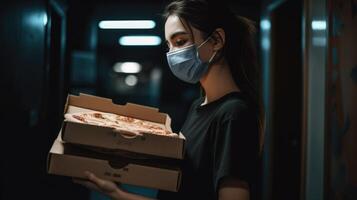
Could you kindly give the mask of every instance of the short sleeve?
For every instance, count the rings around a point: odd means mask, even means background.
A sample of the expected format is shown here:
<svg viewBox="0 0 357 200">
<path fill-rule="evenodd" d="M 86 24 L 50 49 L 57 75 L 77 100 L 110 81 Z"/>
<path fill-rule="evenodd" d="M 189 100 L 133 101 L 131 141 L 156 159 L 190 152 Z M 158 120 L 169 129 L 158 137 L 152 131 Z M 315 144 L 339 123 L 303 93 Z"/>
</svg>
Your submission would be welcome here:
<svg viewBox="0 0 357 200">
<path fill-rule="evenodd" d="M 234 117 L 229 118 L 222 121 L 217 128 L 216 134 L 214 139 L 213 154 L 213 182 L 215 194 L 218 196 L 219 182 L 222 178 L 227 177 L 236 178 L 248 182 L 250 185 L 258 167 L 259 147 L 259 138 L 258 127 L 256 118 L 243 113 L 239 113 Z"/>
</svg>

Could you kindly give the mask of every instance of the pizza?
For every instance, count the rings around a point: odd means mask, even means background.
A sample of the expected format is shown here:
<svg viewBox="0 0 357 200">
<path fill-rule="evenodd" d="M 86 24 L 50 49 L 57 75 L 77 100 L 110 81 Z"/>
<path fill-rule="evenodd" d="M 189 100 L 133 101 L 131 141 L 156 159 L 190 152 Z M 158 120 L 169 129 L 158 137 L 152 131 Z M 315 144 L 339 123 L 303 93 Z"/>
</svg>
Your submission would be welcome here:
<svg viewBox="0 0 357 200">
<path fill-rule="evenodd" d="M 127 135 L 140 135 L 143 133 L 148 133 L 160 135 L 171 136 L 176 136 L 178 135 L 169 131 L 162 125 L 152 122 L 134 118 L 110 113 L 106 113 L 97 111 L 90 111 L 92 112 L 87 112 L 69 113 L 65 114 L 65 119 L 72 121 L 86 124 L 90 124 L 105 127 L 115 128 L 118 132 L 123 133 Z"/>
</svg>

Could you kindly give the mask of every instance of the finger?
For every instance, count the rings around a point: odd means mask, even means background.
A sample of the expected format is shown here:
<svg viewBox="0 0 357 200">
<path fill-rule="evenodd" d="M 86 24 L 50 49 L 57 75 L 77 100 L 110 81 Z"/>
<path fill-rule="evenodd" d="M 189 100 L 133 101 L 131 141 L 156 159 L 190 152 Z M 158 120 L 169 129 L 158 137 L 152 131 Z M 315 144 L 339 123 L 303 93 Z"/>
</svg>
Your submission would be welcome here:
<svg viewBox="0 0 357 200">
<path fill-rule="evenodd" d="M 102 190 L 104 192 L 110 193 L 114 191 L 116 188 L 110 185 L 111 182 L 99 178 L 94 174 L 90 172 L 86 171 L 85 173 L 88 179 L 92 182 L 96 184 L 98 188 Z"/>
<path fill-rule="evenodd" d="M 104 183 L 105 182 L 101 179 L 100 179 L 92 173 L 88 171 L 85 171 L 85 174 L 88 179 L 89 180 L 93 182 L 99 186 L 103 185 Z"/>
</svg>

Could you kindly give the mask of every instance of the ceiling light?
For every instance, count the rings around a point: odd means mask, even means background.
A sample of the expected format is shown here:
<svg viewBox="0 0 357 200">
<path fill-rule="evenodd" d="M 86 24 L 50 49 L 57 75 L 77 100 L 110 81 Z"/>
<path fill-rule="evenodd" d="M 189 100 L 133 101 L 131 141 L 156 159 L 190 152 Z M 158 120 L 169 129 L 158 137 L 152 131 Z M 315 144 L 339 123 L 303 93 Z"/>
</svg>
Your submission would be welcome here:
<svg viewBox="0 0 357 200">
<path fill-rule="evenodd" d="M 156 25 L 156 23 L 152 20 L 102 20 L 104 21 L 100 21 L 98 25 L 100 29 L 153 29 Z"/>
<path fill-rule="evenodd" d="M 123 36 L 119 38 L 119 44 L 125 46 L 156 46 L 161 44 L 161 38 L 158 36 Z"/>
<path fill-rule="evenodd" d="M 327 24 L 326 26 L 326 21 L 319 21 L 315 20 L 314 22 L 313 20 L 311 25 L 313 30 L 326 30 Z"/>
<path fill-rule="evenodd" d="M 114 67 L 113 65 L 113 69 L 115 72 L 122 73 L 139 73 L 142 69 L 142 65 L 136 62 L 117 62 L 119 63 L 115 63 Z"/>
</svg>

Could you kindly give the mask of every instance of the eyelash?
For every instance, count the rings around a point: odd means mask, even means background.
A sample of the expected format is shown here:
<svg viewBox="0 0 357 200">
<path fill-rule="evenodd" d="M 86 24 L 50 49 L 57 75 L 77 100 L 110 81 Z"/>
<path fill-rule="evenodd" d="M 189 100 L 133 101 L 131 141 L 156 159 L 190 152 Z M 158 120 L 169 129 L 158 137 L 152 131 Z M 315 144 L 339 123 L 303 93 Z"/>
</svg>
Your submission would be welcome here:
<svg viewBox="0 0 357 200">
<path fill-rule="evenodd" d="M 174 46 L 176 47 L 180 47 L 184 45 L 185 43 L 186 45 L 187 40 L 185 39 L 181 39 L 174 41 Z M 170 50 L 170 46 L 168 42 L 166 46 L 166 51 L 169 51 Z"/>
</svg>

